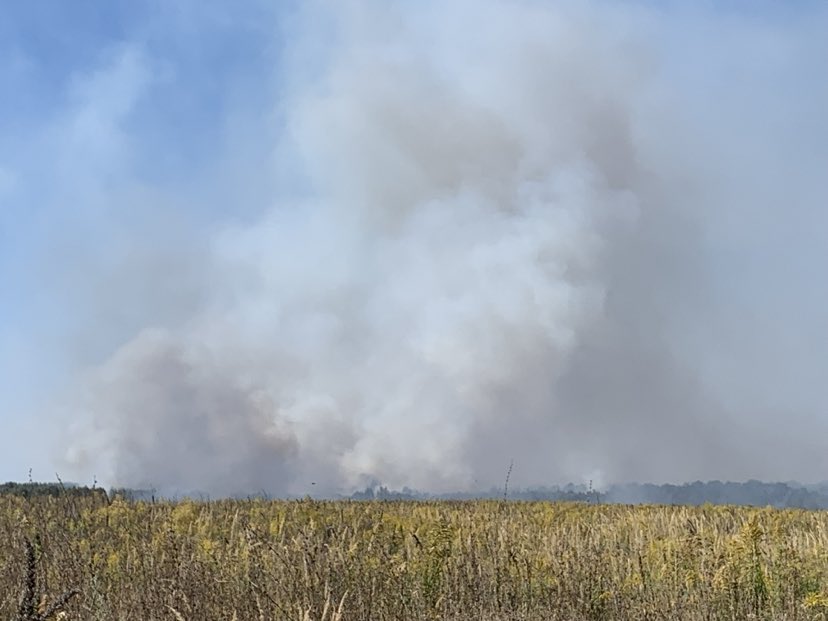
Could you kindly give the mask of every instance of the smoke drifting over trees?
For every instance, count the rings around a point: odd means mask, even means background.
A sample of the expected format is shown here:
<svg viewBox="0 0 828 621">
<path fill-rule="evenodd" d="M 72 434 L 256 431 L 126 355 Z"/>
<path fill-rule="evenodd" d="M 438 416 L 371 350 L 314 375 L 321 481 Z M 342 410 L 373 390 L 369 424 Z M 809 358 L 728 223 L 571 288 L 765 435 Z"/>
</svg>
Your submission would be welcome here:
<svg viewBox="0 0 828 621">
<path fill-rule="evenodd" d="M 805 333 L 824 340 L 826 300 L 813 294 L 810 270 L 825 258 L 822 205 L 828 196 L 814 162 L 828 163 L 814 136 L 827 138 L 824 117 L 812 115 L 803 98 L 828 103 L 825 88 L 812 85 L 798 95 L 773 89 L 794 67 L 824 67 L 826 45 L 803 23 L 770 23 L 734 13 L 711 15 L 627 4 L 477 1 L 450 3 L 351 2 L 303 7 L 285 27 L 279 89 L 261 135 L 273 141 L 240 150 L 261 155 L 258 164 L 201 189 L 217 213 L 234 210 L 252 194 L 269 207 L 212 226 L 181 246 L 163 209 L 128 243 L 141 248 L 137 267 L 95 294 L 102 305 L 130 302 L 135 290 L 147 292 L 127 324 L 81 372 L 64 405 L 60 453 L 70 476 L 93 472 L 111 484 L 224 493 L 352 490 L 373 481 L 431 491 L 486 488 L 501 481 L 512 457 L 518 486 L 570 481 L 691 480 L 698 478 L 822 478 L 827 452 L 812 444 L 813 430 L 826 431 L 813 366 L 825 357 L 809 348 Z M 758 49 L 767 53 L 763 66 L 749 65 Z M 161 200 L 174 213 L 177 196 Z M 230 150 L 214 159 L 234 163 Z"/>
</svg>

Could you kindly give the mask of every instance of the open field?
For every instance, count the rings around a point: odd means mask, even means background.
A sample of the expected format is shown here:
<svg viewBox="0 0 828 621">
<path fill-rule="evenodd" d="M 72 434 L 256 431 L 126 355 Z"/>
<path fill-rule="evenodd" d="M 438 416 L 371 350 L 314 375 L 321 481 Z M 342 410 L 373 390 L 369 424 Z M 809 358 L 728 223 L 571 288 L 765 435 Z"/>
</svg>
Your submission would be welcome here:
<svg viewBox="0 0 828 621">
<path fill-rule="evenodd" d="M 160 503 L 108 502 L 103 495 L 96 498 L 0 498 L 0 619 L 32 618 L 71 588 L 79 591 L 53 618 L 78 619 L 252 620 L 261 619 L 325 620 L 406 619 L 825 619 L 828 614 L 828 513 L 769 509 L 600 506 L 573 504 L 479 502 L 399 503 L 240 501 Z M 34 592 L 33 612 L 19 609 L 26 582 Z M 26 560 L 26 540 L 32 541 L 33 567 Z"/>
</svg>

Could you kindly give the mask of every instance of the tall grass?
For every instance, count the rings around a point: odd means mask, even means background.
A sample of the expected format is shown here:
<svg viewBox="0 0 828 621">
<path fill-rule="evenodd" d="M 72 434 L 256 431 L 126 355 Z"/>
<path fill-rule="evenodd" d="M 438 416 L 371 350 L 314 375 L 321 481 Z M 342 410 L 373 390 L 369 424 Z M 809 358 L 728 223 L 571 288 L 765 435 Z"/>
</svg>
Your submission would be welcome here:
<svg viewBox="0 0 828 621">
<path fill-rule="evenodd" d="M 0 619 L 14 619 L 21 609 L 21 586 L 35 578 L 42 610 L 75 588 L 81 595 L 65 600 L 54 613 L 67 619 L 220 620 L 292 619 L 299 621 L 478 619 L 486 620 L 717 619 L 828 619 L 828 513 L 721 507 L 690 508 L 605 506 L 574 504 L 479 502 L 385 502 L 248 501 L 135 503 L 101 498 L 0 498 Z M 31 542 L 32 563 L 26 563 L 26 540 Z"/>
</svg>

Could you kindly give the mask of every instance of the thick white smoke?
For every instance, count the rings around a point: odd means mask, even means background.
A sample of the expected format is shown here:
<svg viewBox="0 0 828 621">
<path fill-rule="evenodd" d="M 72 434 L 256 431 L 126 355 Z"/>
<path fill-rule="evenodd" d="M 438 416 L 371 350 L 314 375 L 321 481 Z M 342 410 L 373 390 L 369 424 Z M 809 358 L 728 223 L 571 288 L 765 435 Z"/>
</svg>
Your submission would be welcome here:
<svg viewBox="0 0 828 621">
<path fill-rule="evenodd" d="M 726 410 L 709 393 L 688 348 L 688 321 L 711 294 L 699 221 L 708 197 L 706 165 L 684 154 L 681 101 L 673 97 L 660 63 L 653 15 L 633 8 L 488 0 L 403 8 L 401 3 L 347 2 L 325 16 L 307 8 L 288 40 L 287 88 L 278 105 L 285 132 L 274 148 L 274 167 L 300 171 L 302 191 L 278 189 L 267 214 L 253 223 L 227 227 L 213 236 L 203 298 L 190 318 L 173 329 L 150 322 L 103 363 L 87 372 L 74 405 L 67 457 L 81 472 L 97 467 L 99 476 L 115 484 L 222 493 L 266 491 L 273 493 L 346 490 L 373 480 L 432 491 L 497 485 L 513 457 L 522 484 L 551 483 L 599 474 L 612 480 L 696 477 L 739 458 L 740 442 L 721 439 Z"/>
</svg>

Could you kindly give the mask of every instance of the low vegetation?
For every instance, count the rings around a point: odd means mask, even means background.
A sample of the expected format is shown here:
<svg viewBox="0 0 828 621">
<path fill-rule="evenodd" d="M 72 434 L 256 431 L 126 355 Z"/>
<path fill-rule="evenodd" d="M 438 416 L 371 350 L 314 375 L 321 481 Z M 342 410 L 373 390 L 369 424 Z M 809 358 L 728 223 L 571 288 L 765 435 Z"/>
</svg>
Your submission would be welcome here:
<svg viewBox="0 0 828 621">
<path fill-rule="evenodd" d="M 100 494 L 57 496 L 0 495 L 0 619 L 270 620 L 322 621 L 414 619 L 492 620 L 821 619 L 828 619 L 828 512 L 724 507 L 674 507 L 484 501 L 460 502 L 337 502 L 303 501 L 133 502 Z"/>
</svg>

